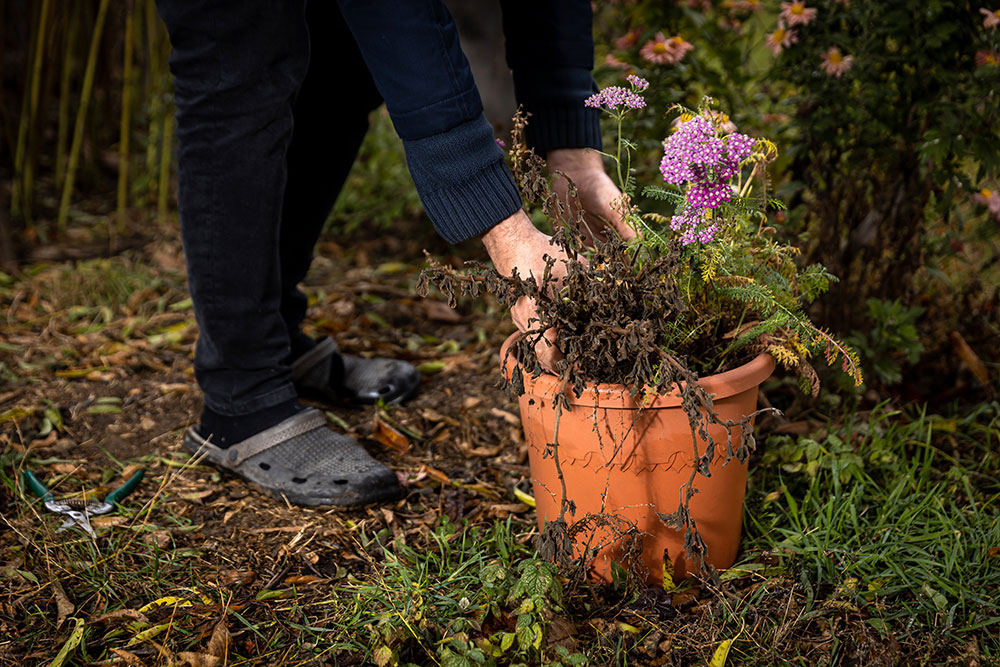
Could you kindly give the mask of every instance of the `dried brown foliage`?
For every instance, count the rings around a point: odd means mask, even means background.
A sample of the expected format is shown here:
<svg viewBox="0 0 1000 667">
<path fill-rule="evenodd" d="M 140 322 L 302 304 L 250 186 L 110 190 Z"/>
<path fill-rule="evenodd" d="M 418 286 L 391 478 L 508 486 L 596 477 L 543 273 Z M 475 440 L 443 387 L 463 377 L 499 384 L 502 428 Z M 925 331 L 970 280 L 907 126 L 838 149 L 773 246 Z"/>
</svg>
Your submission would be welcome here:
<svg viewBox="0 0 1000 667">
<path fill-rule="evenodd" d="M 679 241 L 660 252 L 650 253 L 641 245 L 629 245 L 613 233 L 605 242 L 594 237 L 586 227 L 581 206 L 565 206 L 549 188 L 543 160 L 523 145 L 524 116 L 516 115 L 510 153 L 514 175 L 527 202 L 540 206 L 550 220 L 563 221 L 553 234 L 553 242 L 569 257 L 564 278 L 556 278 L 552 271 L 557 259 L 546 255 L 546 268 L 541 279 L 501 275 L 487 264 L 470 262 L 466 273 L 439 264 L 429 257 L 430 267 L 422 273 L 416 291 L 425 296 L 433 283 L 454 306 L 459 296 L 478 296 L 481 290 L 490 293 L 509 308 L 522 296 L 534 298 L 538 313 L 530 330 L 522 332 L 510 350 L 519 363 L 512 376 L 504 381 L 509 391 L 519 396 L 524 391 L 522 371 L 537 377 L 544 372 L 534 348 L 550 327 L 558 333 L 556 343 L 562 356 L 555 369 L 563 385 L 557 409 L 571 409 L 566 390 L 581 396 L 586 386 L 596 382 L 628 385 L 631 395 L 678 394 L 689 420 L 695 465 L 678 508 L 673 513 L 659 515 L 670 526 L 686 528 L 685 545 L 689 555 L 704 563 L 705 545 L 688 510 L 698 474 L 709 476 L 718 445 L 707 430 L 712 423 L 735 429 L 742 435 L 735 442 L 730 434 L 725 444 L 724 463 L 734 458 L 745 463 L 753 445 L 751 415 L 737 422 L 720 419 L 713 409 L 712 397 L 697 383 L 698 377 L 684 358 L 668 353 L 660 344 L 666 330 L 687 310 L 687 303 L 673 276 L 678 274 L 682 259 Z M 701 452 L 698 447 L 699 438 L 708 444 Z M 553 454 L 558 458 L 558 443 L 552 443 Z M 584 239 L 594 239 L 594 246 L 587 246 Z M 554 545 L 553 554 L 566 550 Z M 568 531 L 552 522 L 554 530 Z M 577 194 L 571 183 L 570 199 Z"/>
</svg>

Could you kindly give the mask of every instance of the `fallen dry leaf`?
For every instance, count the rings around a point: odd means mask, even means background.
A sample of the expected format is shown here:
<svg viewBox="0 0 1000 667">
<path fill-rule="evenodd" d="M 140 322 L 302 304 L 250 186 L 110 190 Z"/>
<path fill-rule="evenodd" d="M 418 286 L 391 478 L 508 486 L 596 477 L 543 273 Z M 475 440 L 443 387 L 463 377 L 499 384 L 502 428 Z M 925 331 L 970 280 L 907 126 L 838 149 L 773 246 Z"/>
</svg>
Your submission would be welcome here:
<svg viewBox="0 0 1000 667">
<path fill-rule="evenodd" d="M 52 582 L 52 588 L 57 608 L 57 615 L 56 630 L 60 628 L 67 617 L 71 615 L 75 610 L 75 606 L 68 598 L 60 582 L 57 580 Z"/>
<path fill-rule="evenodd" d="M 956 353 L 969 369 L 991 397 L 993 390 L 990 381 L 988 370 L 986 366 L 975 352 L 967 343 L 958 331 L 952 331 L 949 335 L 951 342 Z"/>
<path fill-rule="evenodd" d="M 146 663 L 135 654 L 123 649 L 111 648 L 110 650 L 121 660 L 114 663 L 128 665 L 131 667 L 145 667 Z"/>
<path fill-rule="evenodd" d="M 436 481 L 445 484 L 450 484 L 451 481 L 449 476 L 441 471 L 428 465 L 424 464 L 419 468 L 418 476 L 420 472 L 426 473 L 427 476 Z"/>
<path fill-rule="evenodd" d="M 410 440 L 406 435 L 382 418 L 376 413 L 374 419 L 374 430 L 372 436 L 373 439 L 390 448 L 404 454 L 409 451 L 411 444 Z"/>
<path fill-rule="evenodd" d="M 457 323 L 462 321 L 462 316 L 443 302 L 430 299 L 425 299 L 420 302 L 426 313 L 429 320 L 438 322 L 453 323 Z"/>
<path fill-rule="evenodd" d="M 284 584 L 301 586 L 319 583 L 325 583 L 330 581 L 329 579 L 313 575 L 296 575 L 285 578 Z"/>
<path fill-rule="evenodd" d="M 216 624 L 213 630 L 212 636 L 207 647 L 208 653 L 219 658 L 225 663 L 228 656 L 231 643 L 231 636 L 224 616 Z"/>
<path fill-rule="evenodd" d="M 521 420 L 519 417 L 508 411 L 497 408 L 491 408 L 489 413 L 500 418 L 512 425 L 519 426 L 521 425 Z"/>
<path fill-rule="evenodd" d="M 189 667 L 218 667 L 222 664 L 223 659 L 219 657 L 207 654 L 194 652 L 180 652 L 176 655 L 180 661 L 179 667 L 186 665 Z"/>
<path fill-rule="evenodd" d="M 142 613 L 133 609 L 118 609 L 101 615 L 91 619 L 91 623 L 98 624 L 102 623 L 115 622 L 136 621 L 142 623 L 148 623 L 148 618 Z"/>
</svg>

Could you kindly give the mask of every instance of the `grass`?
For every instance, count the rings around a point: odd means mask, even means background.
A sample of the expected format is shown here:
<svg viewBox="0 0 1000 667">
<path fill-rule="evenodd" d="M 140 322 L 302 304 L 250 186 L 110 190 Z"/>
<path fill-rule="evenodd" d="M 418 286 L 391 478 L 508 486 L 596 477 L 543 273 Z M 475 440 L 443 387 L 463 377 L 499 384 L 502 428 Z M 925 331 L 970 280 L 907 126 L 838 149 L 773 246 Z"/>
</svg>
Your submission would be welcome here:
<svg viewBox="0 0 1000 667">
<path fill-rule="evenodd" d="M 67 635 L 50 600 L 66 597 L 86 621 L 74 664 L 111 659 L 122 651 L 150 658 L 153 645 L 175 656 L 202 652 L 219 623 L 242 641 L 229 645 L 230 664 L 498 665 L 645 664 L 656 656 L 671 665 L 708 661 L 720 643 L 735 639 L 727 664 L 835 664 L 864 657 L 864 664 L 941 664 L 973 650 L 984 665 L 998 662 L 1000 520 L 997 447 L 1000 436 L 1000 406 L 992 402 L 956 418 L 879 408 L 819 437 L 772 436 L 752 472 L 743 560 L 723 576 L 721 588 L 690 582 L 672 595 L 633 587 L 603 588 L 564 578 L 531 548 L 532 519 L 454 523 L 444 516 L 421 531 L 356 529 L 345 551 L 356 554 L 326 579 L 282 577 L 294 560 L 287 552 L 267 569 L 282 576 L 224 583 L 211 552 L 188 539 L 205 525 L 174 513 L 169 506 L 171 479 L 186 472 L 213 473 L 179 457 L 164 467 L 163 457 L 151 456 L 141 462 L 164 476 L 152 500 L 130 512 L 124 530 L 110 531 L 99 552 L 90 540 L 53 533 L 55 523 L 20 504 L 20 516 L 7 519 L 21 539 L 21 547 L 5 553 L 3 600 L 26 599 L 17 623 L 19 643 L 42 646 Z M 0 481 L 11 492 L 21 456 L 8 450 L 2 462 Z M 73 488 L 77 482 L 68 476 L 58 488 Z"/>
</svg>

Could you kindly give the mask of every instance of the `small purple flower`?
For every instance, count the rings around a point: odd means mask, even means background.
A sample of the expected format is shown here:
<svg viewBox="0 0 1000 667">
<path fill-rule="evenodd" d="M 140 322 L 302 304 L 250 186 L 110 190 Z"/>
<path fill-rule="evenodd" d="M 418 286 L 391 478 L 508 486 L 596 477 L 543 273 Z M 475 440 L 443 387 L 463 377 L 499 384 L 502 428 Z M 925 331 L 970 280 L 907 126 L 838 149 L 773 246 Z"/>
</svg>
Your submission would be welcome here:
<svg viewBox="0 0 1000 667">
<path fill-rule="evenodd" d="M 619 86 L 610 86 L 587 98 L 584 103 L 587 107 L 599 108 L 604 107 L 610 110 L 616 109 L 620 107 L 638 109 L 645 107 L 646 103 L 641 96 L 634 92 Z"/>
<path fill-rule="evenodd" d="M 669 225 L 671 230 L 679 232 L 682 245 L 689 245 L 697 241 L 703 244 L 713 242 L 718 225 L 705 216 L 707 208 L 694 206 L 689 203 L 682 209 L 680 214 L 673 216 Z"/>
<path fill-rule="evenodd" d="M 739 162 L 744 160 L 752 154 L 755 143 L 754 139 L 746 135 L 738 133 L 732 133 L 726 137 L 726 145 L 729 156 Z"/>
<path fill-rule="evenodd" d="M 648 87 L 650 82 L 634 74 L 631 74 L 626 77 L 626 79 L 638 92 L 645 91 Z"/>
<path fill-rule="evenodd" d="M 498 146 L 502 148 L 506 148 L 506 144 L 505 143 L 502 139 L 496 137 L 495 142 Z"/>
</svg>

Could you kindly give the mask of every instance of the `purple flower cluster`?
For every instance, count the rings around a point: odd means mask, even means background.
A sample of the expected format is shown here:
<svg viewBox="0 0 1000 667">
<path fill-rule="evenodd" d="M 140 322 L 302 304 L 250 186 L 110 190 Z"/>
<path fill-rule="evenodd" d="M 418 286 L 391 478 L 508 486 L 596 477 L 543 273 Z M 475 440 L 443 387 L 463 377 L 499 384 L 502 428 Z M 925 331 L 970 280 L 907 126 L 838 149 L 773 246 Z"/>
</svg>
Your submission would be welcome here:
<svg viewBox="0 0 1000 667">
<path fill-rule="evenodd" d="M 587 107 L 598 108 L 602 106 L 610 110 L 620 107 L 635 109 L 639 109 L 646 106 L 644 99 L 636 93 L 625 88 L 617 86 L 612 86 L 603 89 L 597 93 L 587 98 L 584 103 Z"/>
<path fill-rule="evenodd" d="M 666 182 L 680 186 L 689 184 L 682 213 L 672 218 L 671 227 L 674 231 L 682 231 L 682 242 L 686 245 L 697 240 L 705 244 L 713 240 L 717 224 L 705 225 L 707 210 L 714 209 L 733 197 L 733 188 L 728 181 L 739 172 L 740 163 L 752 154 L 755 141 L 750 137 L 735 132 L 721 139 L 712 121 L 700 115 L 681 123 L 677 130 L 664 143 L 664 156 L 661 161 L 660 170 Z"/>
<path fill-rule="evenodd" d="M 717 223 L 704 224 L 708 221 L 705 215 L 706 209 L 701 207 L 686 205 L 682 210 L 680 215 L 673 216 L 670 225 L 671 230 L 681 232 L 681 243 L 685 246 L 697 241 L 703 244 L 713 242 L 718 227 Z"/>
<path fill-rule="evenodd" d="M 646 90 L 649 85 L 648 81 L 634 74 L 629 74 L 626 79 L 633 87 L 636 91 L 641 92 Z"/>
</svg>

